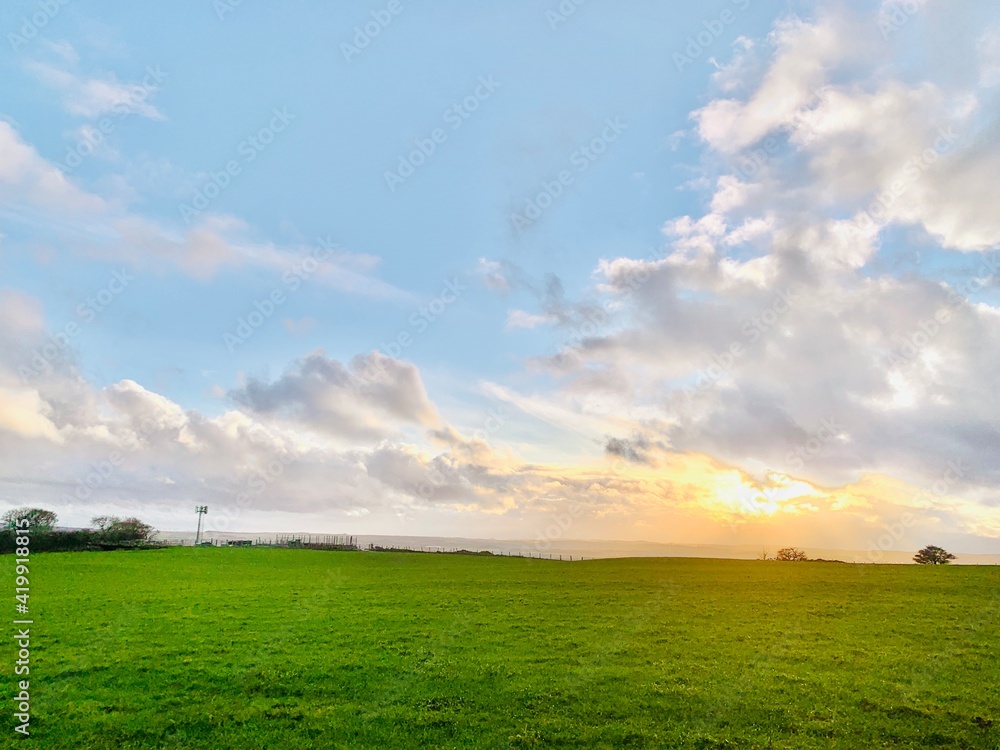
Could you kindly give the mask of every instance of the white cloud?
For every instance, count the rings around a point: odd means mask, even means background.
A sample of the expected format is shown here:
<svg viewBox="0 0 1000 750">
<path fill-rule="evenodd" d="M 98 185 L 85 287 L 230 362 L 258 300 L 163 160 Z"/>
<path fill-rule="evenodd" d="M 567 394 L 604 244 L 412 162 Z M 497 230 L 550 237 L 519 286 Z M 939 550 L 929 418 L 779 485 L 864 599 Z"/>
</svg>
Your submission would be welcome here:
<svg viewBox="0 0 1000 750">
<path fill-rule="evenodd" d="M 5 388 L 0 385 L 0 430 L 6 430 L 22 437 L 31 438 L 41 437 L 56 443 L 62 443 L 62 438 L 58 430 L 45 413 L 47 407 L 36 390 L 25 388 Z"/>
<path fill-rule="evenodd" d="M 989 383 L 1000 362 L 1000 327 L 997 307 L 964 299 L 995 274 L 997 262 L 950 286 L 928 278 L 883 276 L 873 267 L 889 225 L 920 227 L 943 248 L 976 253 L 1000 244 L 1000 186 L 987 175 L 1000 173 L 996 112 L 983 110 L 976 80 L 900 80 L 872 19 L 827 15 L 812 23 L 793 18 L 779 23 L 772 36 L 774 54 L 761 65 L 762 46 L 743 44 L 733 65 L 721 66 L 716 76 L 725 93 L 695 113 L 710 168 L 721 168 L 706 214 L 670 219 L 663 228 L 675 252 L 663 260 L 610 259 L 600 262 L 597 290 L 629 301 L 631 321 L 573 344 L 545 361 L 547 371 L 561 378 L 562 392 L 545 403 L 550 412 L 581 403 L 579 394 L 600 387 L 619 394 L 618 415 L 633 417 L 620 434 L 636 433 L 679 452 L 703 453 L 751 471 L 775 470 L 833 486 L 870 474 L 893 476 L 923 487 L 937 483 L 952 460 L 966 467 L 953 489 L 972 510 L 987 496 L 995 503 L 1000 475 L 991 456 L 1000 448 L 1000 399 Z M 804 458 L 800 453 L 826 419 L 837 419 L 844 431 Z M 648 279 L 633 290 L 630 281 Z"/>
<path fill-rule="evenodd" d="M 7 205 L 25 204 L 47 212 L 66 213 L 77 216 L 94 213 L 101 214 L 108 210 L 108 205 L 103 199 L 80 189 L 57 168 L 38 154 L 34 148 L 25 142 L 9 122 L 0 121 L 0 194 Z"/>
<path fill-rule="evenodd" d="M 356 357 L 347 366 L 326 357 L 322 351 L 317 351 L 294 363 L 283 376 L 271 383 L 252 379 L 243 387 L 229 394 L 237 403 L 255 413 L 287 419 L 304 427 L 334 436 L 371 439 L 392 436 L 398 427 L 393 422 L 434 428 L 440 425 L 440 419 L 428 398 L 418 370 L 411 364 L 392 359 L 378 352 Z"/>
<path fill-rule="evenodd" d="M 774 54 L 761 68 L 763 48 L 748 44 L 738 53 L 733 64 L 720 70 L 725 92 L 734 91 L 737 77 L 746 97 L 714 99 L 694 114 L 701 137 L 735 173 L 721 176 L 712 204 L 715 213 L 750 215 L 779 200 L 800 211 L 834 212 L 865 219 L 869 213 L 880 228 L 894 223 L 920 226 L 947 248 L 978 252 L 1000 243 L 1000 220 L 993 208 L 991 175 L 1000 167 L 1000 146 L 991 135 L 1000 123 L 995 112 L 981 111 L 984 92 L 975 87 L 992 85 L 995 31 L 976 38 L 974 29 L 963 29 L 971 44 L 965 50 L 950 39 L 948 47 L 967 59 L 978 78 L 962 81 L 959 74 L 930 70 L 928 80 L 914 82 L 894 77 L 891 54 L 896 48 L 877 41 L 877 24 L 863 19 L 829 13 L 813 23 L 794 18 L 779 22 L 772 34 Z M 704 245 L 703 232 L 693 238 Z"/>
<path fill-rule="evenodd" d="M 10 218 L 44 225 L 47 229 L 66 234 L 73 242 L 66 243 L 75 251 L 90 257 L 125 263 L 136 269 L 150 268 L 159 271 L 175 269 L 205 281 L 227 268 L 254 267 L 270 270 L 278 280 L 290 271 L 342 292 L 380 299 L 409 300 L 408 294 L 374 276 L 380 259 L 367 253 L 355 253 L 332 245 L 288 248 L 253 238 L 251 228 L 239 218 L 218 214 L 206 214 L 192 227 L 177 229 L 126 211 L 119 205 L 82 188 L 28 144 L 11 124 L 0 120 L 0 197 L 8 207 L 17 210 Z M 312 274 L 302 275 L 303 264 L 316 264 Z"/>
<path fill-rule="evenodd" d="M 25 63 L 26 69 L 42 84 L 59 92 L 62 98 L 62 105 L 67 112 L 75 116 L 93 119 L 109 114 L 135 114 L 154 120 L 165 120 L 163 113 L 148 100 L 157 90 L 157 82 L 164 76 L 159 70 L 147 71 L 141 82 L 120 83 L 114 74 L 99 78 L 85 76 L 61 65 L 30 60 Z M 79 58 L 72 46 L 65 42 L 48 47 L 61 58 L 62 63 L 76 68 Z"/>
<path fill-rule="evenodd" d="M 520 309 L 512 309 L 508 311 L 507 320 L 505 324 L 505 330 L 509 331 L 517 329 L 532 329 L 552 321 L 548 316 L 532 314 Z"/>
<path fill-rule="evenodd" d="M 716 99 L 694 114 L 701 138 L 721 153 L 734 153 L 755 143 L 776 129 L 784 126 L 815 98 L 814 91 L 825 82 L 828 69 L 842 58 L 851 45 L 845 38 L 842 20 L 831 17 L 810 25 L 794 17 L 781 22 L 773 33 L 773 43 L 776 50 L 774 60 L 754 93 L 747 102 L 731 99 Z M 725 73 L 731 89 L 735 70 L 726 69 Z"/>
<path fill-rule="evenodd" d="M 839 526 L 848 546 L 860 546 L 865 534 L 898 516 L 901 508 L 920 508 L 923 523 L 935 523 L 938 533 L 988 535 L 1000 533 L 985 514 L 949 495 L 891 501 L 879 481 L 870 477 L 840 488 L 822 488 L 793 474 L 772 471 L 759 478 L 698 451 L 677 451 L 677 444 L 710 438 L 711 448 L 733 453 L 735 447 L 776 438 L 759 419 L 771 405 L 763 398 L 747 413 L 745 394 L 721 413 L 703 409 L 697 432 L 686 434 L 691 419 L 679 411 L 671 447 L 650 420 L 641 423 L 589 414 L 585 400 L 567 408 L 554 393 L 525 398 L 502 386 L 485 384 L 488 394 L 568 430 L 600 437 L 610 427 L 634 429 L 635 455 L 623 449 L 626 441 L 607 441 L 612 460 L 557 464 L 525 463 L 507 450 L 464 436 L 439 418 L 414 366 L 374 354 L 361 356 L 345 367 L 316 353 L 294 364 L 275 382 L 249 385 L 233 395 L 246 408 L 208 417 L 127 379 L 100 390 L 88 386 L 71 367 L 50 373 L 30 386 L 0 385 L 0 504 L 15 505 L 23 497 L 81 521 L 107 511 L 149 518 L 175 518 L 171 509 L 196 503 L 211 505 L 211 528 L 237 530 L 283 514 L 304 518 L 382 519 L 391 514 L 410 522 L 434 518 L 439 509 L 465 518 L 469 528 L 496 530 L 500 518 L 510 528 L 542 530 L 555 514 L 574 508 L 574 536 L 629 536 L 661 527 L 690 540 L 716 541 L 722 529 L 742 528 L 741 534 L 764 535 L 771 520 L 786 533 L 793 518 L 801 545 L 827 541 Z M 427 429 L 427 440 L 415 442 L 399 439 L 407 424 Z M 45 340 L 31 320 L 21 333 Z M 364 421 L 378 415 L 379 430 L 366 430 Z M 9 304 L 0 308 L 19 316 L 17 306 Z M 896 494 L 911 488 L 896 483 Z"/>
<path fill-rule="evenodd" d="M 477 271 L 483 278 L 488 288 L 490 288 L 502 293 L 510 291 L 512 285 L 508 277 L 507 271 L 501 263 L 496 261 L 490 261 L 484 258 L 479 258 Z"/>
<path fill-rule="evenodd" d="M 48 40 L 43 40 L 44 45 L 58 57 L 67 63 L 73 65 L 79 62 L 80 58 L 75 48 L 70 42 L 63 40 L 56 42 Z"/>
<path fill-rule="evenodd" d="M 11 289 L 0 288 L 0 319 L 3 323 L 8 335 L 40 335 L 44 329 L 44 314 L 42 305 L 38 299 L 22 291 Z"/>
</svg>

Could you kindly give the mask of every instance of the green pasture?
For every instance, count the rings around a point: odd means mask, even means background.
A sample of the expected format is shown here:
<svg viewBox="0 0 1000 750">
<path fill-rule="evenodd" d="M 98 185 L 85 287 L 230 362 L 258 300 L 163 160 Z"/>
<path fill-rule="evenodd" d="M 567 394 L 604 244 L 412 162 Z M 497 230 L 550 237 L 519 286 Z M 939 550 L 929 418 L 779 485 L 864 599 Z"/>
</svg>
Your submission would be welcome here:
<svg viewBox="0 0 1000 750">
<path fill-rule="evenodd" d="M 169 549 L 155 551 L 35 554 L 31 560 L 31 738 L 19 741 L 7 709 L 2 746 L 81 749 L 90 748 L 518 748 L 789 748 L 1000 748 L 1000 567 L 891 566 L 656 558 L 558 562 L 515 558 L 265 549 Z M 5 690 L 14 688 L 13 625 L 3 665 Z M 14 559 L 4 555 L 2 561 L 13 620 Z"/>
</svg>

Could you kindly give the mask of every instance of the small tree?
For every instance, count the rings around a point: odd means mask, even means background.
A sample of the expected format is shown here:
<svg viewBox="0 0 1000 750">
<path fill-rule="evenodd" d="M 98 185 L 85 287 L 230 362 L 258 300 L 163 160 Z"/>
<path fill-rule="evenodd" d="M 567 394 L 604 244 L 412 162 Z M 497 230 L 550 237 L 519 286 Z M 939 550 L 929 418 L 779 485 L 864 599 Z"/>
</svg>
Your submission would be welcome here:
<svg viewBox="0 0 1000 750">
<path fill-rule="evenodd" d="M 918 564 L 925 565 L 945 565 L 950 563 L 950 561 L 956 559 L 956 556 L 937 546 L 929 545 L 919 551 L 912 559 Z"/>
<path fill-rule="evenodd" d="M 49 531 L 55 526 L 57 519 L 56 513 L 45 509 L 23 507 L 7 511 L 2 517 L 2 526 L 6 529 L 25 528 L 17 525 L 17 521 L 28 520 L 31 529 L 41 531 Z"/>
<path fill-rule="evenodd" d="M 104 542 L 114 544 L 141 544 L 149 541 L 156 532 L 153 527 L 134 517 L 124 519 L 114 516 L 99 516 L 91 519 L 91 524 L 97 529 L 100 539 Z"/>
<path fill-rule="evenodd" d="M 122 520 L 113 525 L 109 531 L 118 535 L 124 541 L 142 543 L 150 541 L 155 533 L 155 529 L 150 525 L 143 522 L 137 518 L 131 517 Z"/>
<path fill-rule="evenodd" d="M 805 552 L 793 547 L 794 548 L 785 548 L 781 549 L 777 552 L 776 559 L 780 561 L 806 561 L 808 558 Z"/>
<path fill-rule="evenodd" d="M 119 517 L 111 516 L 98 516 L 91 519 L 91 526 L 95 528 L 98 531 L 104 533 L 114 524 L 120 521 Z"/>
</svg>

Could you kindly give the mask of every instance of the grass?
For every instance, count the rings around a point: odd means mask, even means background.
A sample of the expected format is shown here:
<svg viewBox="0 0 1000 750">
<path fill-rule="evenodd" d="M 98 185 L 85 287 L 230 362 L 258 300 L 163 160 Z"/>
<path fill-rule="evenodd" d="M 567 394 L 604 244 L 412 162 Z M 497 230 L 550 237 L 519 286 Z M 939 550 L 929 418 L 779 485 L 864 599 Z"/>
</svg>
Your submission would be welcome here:
<svg viewBox="0 0 1000 750">
<path fill-rule="evenodd" d="M 35 555 L 32 560 L 32 736 L 18 747 L 71 748 L 660 748 L 1000 748 L 1000 664 L 995 649 L 1000 619 L 1000 568 L 891 566 L 678 559 L 633 559 L 561 563 L 527 559 L 258 549 L 173 549 L 159 551 Z M 3 666 L 7 685 L 12 685 L 13 648 L 8 638 Z M 3 565 L 13 589 L 13 557 L 4 555 Z M 0 743 L 16 743 L 9 728 Z"/>
</svg>

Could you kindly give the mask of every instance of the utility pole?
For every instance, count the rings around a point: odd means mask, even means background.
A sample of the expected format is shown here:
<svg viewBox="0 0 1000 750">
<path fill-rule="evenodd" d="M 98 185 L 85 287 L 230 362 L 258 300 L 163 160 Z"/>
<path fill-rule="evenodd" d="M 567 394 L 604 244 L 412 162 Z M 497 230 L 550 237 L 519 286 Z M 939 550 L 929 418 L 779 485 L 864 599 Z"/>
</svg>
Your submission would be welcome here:
<svg viewBox="0 0 1000 750">
<path fill-rule="evenodd" d="M 203 515 L 207 513 L 208 508 L 204 505 L 199 505 L 201 506 L 196 506 L 196 511 L 198 515 L 198 524 L 197 528 L 195 546 L 198 547 L 200 540 L 200 536 L 202 524 L 202 519 Z"/>
</svg>

